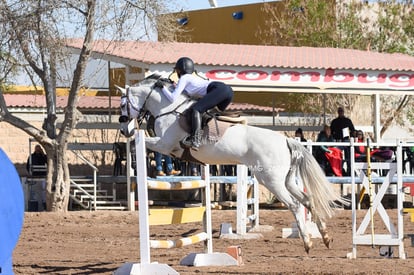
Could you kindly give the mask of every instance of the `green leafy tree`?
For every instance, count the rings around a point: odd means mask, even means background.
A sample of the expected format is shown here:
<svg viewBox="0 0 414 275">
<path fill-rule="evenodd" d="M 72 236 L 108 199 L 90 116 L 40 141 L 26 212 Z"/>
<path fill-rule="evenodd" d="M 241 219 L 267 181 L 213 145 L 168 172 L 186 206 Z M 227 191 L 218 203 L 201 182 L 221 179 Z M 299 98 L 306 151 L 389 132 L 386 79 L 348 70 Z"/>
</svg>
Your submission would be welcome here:
<svg viewBox="0 0 414 275">
<path fill-rule="evenodd" d="M 382 1 L 367 3 L 363 1 L 344 1 L 286 0 L 282 9 L 270 3 L 264 4 L 264 10 L 268 16 L 267 24 L 268 28 L 258 31 L 258 35 L 263 38 L 263 43 L 267 44 L 287 46 L 333 47 L 375 51 L 380 52 L 414 54 L 414 34 L 414 13 L 412 1 Z M 338 105 L 345 106 L 354 115 L 356 120 L 364 120 L 357 116 L 358 112 L 354 109 L 361 105 L 359 101 L 367 101 L 361 97 L 346 95 L 315 95 L 308 94 L 298 96 L 293 94 L 286 101 L 287 108 L 299 108 L 299 111 L 308 112 L 318 112 L 324 102 L 328 112 L 334 114 Z M 388 115 L 381 118 L 383 123 L 382 135 L 391 124 L 401 115 L 404 109 L 409 116 L 412 111 L 409 104 L 411 95 L 387 97 L 383 96 L 381 101 L 388 103 L 383 105 L 382 113 Z"/>
</svg>

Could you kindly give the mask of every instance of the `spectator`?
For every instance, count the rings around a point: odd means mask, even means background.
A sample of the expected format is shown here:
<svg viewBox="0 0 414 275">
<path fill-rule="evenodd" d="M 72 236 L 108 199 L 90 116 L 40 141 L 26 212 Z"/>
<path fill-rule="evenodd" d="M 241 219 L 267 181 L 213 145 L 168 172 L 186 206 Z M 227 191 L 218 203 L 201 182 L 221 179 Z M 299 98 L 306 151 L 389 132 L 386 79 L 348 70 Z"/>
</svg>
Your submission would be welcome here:
<svg viewBox="0 0 414 275">
<path fill-rule="evenodd" d="M 392 149 L 388 148 L 379 148 L 375 149 L 371 149 L 370 154 L 372 161 L 386 161 L 392 159 L 394 152 Z M 365 145 L 361 145 L 359 146 L 355 146 L 355 159 L 356 161 L 365 162 L 367 161 L 367 152 L 366 147 Z M 363 131 L 359 130 L 357 132 L 357 138 L 356 142 L 361 143 L 365 142 L 364 134 Z"/>
<path fill-rule="evenodd" d="M 325 154 L 326 153 L 331 153 L 331 149 L 330 151 L 327 145 L 322 145 L 315 148 L 315 155 L 314 153 L 315 158 L 319 164 L 322 169 L 328 175 L 332 173 L 330 167 L 328 160 Z M 331 132 L 330 126 L 326 125 L 325 124 L 323 130 L 319 132 L 316 142 L 334 142 Z"/>
<path fill-rule="evenodd" d="M 47 161 L 47 157 L 40 145 L 36 145 L 34 151 L 29 157 L 27 161 L 26 168 L 30 175 L 35 176 L 46 176 L 46 169 L 37 169 L 33 169 L 34 167 L 32 166 L 43 166 L 46 168 Z"/>
<path fill-rule="evenodd" d="M 330 176 L 334 175 L 338 176 L 342 176 L 342 152 L 340 149 L 333 147 L 329 147 L 326 145 L 321 145 L 320 147 L 316 148 L 316 152 L 315 157 L 321 167 L 324 171 L 326 175 Z M 319 133 L 317 138 L 317 142 L 334 142 L 331 132 L 330 126 L 324 124 L 324 129 Z"/>
<path fill-rule="evenodd" d="M 299 138 L 300 140 L 300 142 L 305 142 L 307 141 L 304 137 L 302 128 L 298 128 L 295 132 L 295 138 Z"/>
<path fill-rule="evenodd" d="M 365 145 L 358 145 L 360 146 L 355 146 L 355 161 L 364 162 L 366 161 L 367 157 L 366 153 L 366 149 Z M 365 142 L 364 134 L 362 130 L 357 130 L 356 133 L 356 141 L 357 143 L 361 143 Z"/>
<path fill-rule="evenodd" d="M 356 130 L 355 129 L 355 128 L 352 121 L 344 115 L 344 111 L 343 107 L 339 107 L 337 111 L 338 113 L 338 117 L 332 120 L 330 127 L 332 132 L 333 137 L 335 141 L 348 141 L 351 133 Z"/>
<path fill-rule="evenodd" d="M 179 170 L 175 170 L 173 167 L 173 165 L 171 157 L 166 155 L 160 154 L 162 153 L 155 152 L 156 172 L 156 176 L 164 176 L 168 175 L 171 176 L 175 176 L 181 174 L 181 171 Z M 162 161 L 163 157 L 166 165 L 166 174 L 163 170 L 163 165 Z"/>
<path fill-rule="evenodd" d="M 339 107 L 337 110 L 338 113 L 338 117 L 332 120 L 331 125 L 331 130 L 335 141 L 343 142 L 345 141 L 349 141 L 350 136 L 355 130 L 355 128 L 351 120 L 344 115 L 344 111 L 343 107 Z M 350 150 L 349 146 L 343 146 L 341 149 L 343 150 L 345 157 L 346 168 L 346 172 L 344 174 L 348 176 L 350 175 Z"/>
<path fill-rule="evenodd" d="M 29 157 L 27 161 L 26 168 L 30 175 L 34 177 L 38 177 L 41 178 L 46 176 L 46 172 L 47 172 L 46 168 L 47 162 L 47 156 L 40 145 L 36 145 L 34 151 Z M 46 210 L 46 180 L 44 179 L 38 179 L 41 183 L 41 197 L 43 210 Z"/>
</svg>

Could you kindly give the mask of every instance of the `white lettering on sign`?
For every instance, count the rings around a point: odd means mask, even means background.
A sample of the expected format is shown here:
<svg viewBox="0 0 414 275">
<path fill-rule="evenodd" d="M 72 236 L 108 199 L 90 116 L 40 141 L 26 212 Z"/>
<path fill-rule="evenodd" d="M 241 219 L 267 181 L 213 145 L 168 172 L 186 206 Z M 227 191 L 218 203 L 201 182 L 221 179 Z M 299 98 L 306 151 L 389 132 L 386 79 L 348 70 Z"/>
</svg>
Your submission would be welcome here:
<svg viewBox="0 0 414 275">
<path fill-rule="evenodd" d="M 255 69 L 240 70 L 226 69 L 215 69 L 206 72 L 205 76 L 211 80 L 215 80 L 227 82 L 231 85 L 231 82 L 249 82 L 258 85 L 279 85 L 296 83 L 305 84 L 335 84 L 333 83 L 349 84 L 349 86 L 356 85 L 360 88 L 366 87 L 384 89 L 414 89 L 414 73 L 394 72 L 383 72 L 381 71 L 368 73 L 366 72 L 329 69 L 325 70 L 276 70 L 270 71 Z"/>
</svg>

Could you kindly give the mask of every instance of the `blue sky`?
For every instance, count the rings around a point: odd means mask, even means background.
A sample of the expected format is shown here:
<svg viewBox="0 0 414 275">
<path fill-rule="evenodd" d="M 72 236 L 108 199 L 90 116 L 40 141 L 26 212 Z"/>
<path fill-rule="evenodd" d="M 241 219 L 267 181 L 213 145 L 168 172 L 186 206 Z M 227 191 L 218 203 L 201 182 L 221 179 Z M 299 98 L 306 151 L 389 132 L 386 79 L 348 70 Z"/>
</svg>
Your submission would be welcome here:
<svg viewBox="0 0 414 275">
<path fill-rule="evenodd" d="M 184 9 L 185 10 L 191 10 L 206 9 L 210 8 L 210 5 L 208 0 L 183 0 L 185 1 L 180 1 L 180 3 Z M 266 2 L 270 2 L 275 0 L 216 0 L 217 6 L 220 7 L 231 6 L 248 4 Z"/>
</svg>

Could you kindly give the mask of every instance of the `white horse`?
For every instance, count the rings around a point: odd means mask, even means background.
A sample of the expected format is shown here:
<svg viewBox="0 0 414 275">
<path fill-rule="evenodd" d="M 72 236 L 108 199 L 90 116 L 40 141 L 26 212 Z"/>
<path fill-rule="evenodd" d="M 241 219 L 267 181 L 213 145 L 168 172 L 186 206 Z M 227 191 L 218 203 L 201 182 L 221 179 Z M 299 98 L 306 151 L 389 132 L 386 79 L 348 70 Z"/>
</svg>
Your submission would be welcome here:
<svg viewBox="0 0 414 275">
<path fill-rule="evenodd" d="M 203 142 L 198 151 L 191 152 L 194 157 L 203 163 L 216 164 L 244 164 L 248 166 L 259 182 L 275 195 L 277 199 L 286 205 L 295 217 L 304 245 L 305 250 L 308 254 L 312 244 L 309 232 L 304 221 L 300 217 L 300 204 L 304 205 L 311 213 L 325 244 L 329 248 L 331 240 L 326 228 L 325 220 L 333 216 L 335 207 L 348 203 L 333 191 L 332 185 L 327 180 L 322 170 L 310 152 L 296 140 L 288 138 L 274 131 L 242 124 L 237 124 L 228 128 L 219 140 L 212 142 Z M 120 117 L 121 131 L 128 136 L 133 134 L 127 130 L 131 120 L 137 118 L 139 122 L 148 111 L 155 117 L 154 129 L 157 137 L 145 142 L 147 146 L 151 150 L 176 157 L 181 157 L 184 151 L 179 143 L 189 134 L 179 125 L 179 119 L 183 112 L 195 102 L 182 94 L 173 104 L 166 98 L 161 91 L 154 87 L 155 79 L 147 78 L 135 86 L 124 89 L 117 87 L 122 91 L 121 106 L 122 116 Z M 297 176 L 301 177 L 306 192 L 299 188 L 296 182 Z"/>
</svg>

